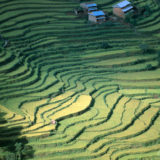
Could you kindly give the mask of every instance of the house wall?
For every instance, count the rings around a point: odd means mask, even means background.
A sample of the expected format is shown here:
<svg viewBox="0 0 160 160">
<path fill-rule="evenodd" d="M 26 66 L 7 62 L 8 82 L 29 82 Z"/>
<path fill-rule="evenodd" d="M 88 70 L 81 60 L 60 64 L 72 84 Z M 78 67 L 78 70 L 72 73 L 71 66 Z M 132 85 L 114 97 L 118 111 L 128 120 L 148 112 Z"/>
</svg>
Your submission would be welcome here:
<svg viewBox="0 0 160 160">
<path fill-rule="evenodd" d="M 88 15 L 88 20 L 92 22 L 95 22 L 96 24 L 97 20 L 96 17 L 91 15 Z"/>
<path fill-rule="evenodd" d="M 100 19 L 98 20 L 95 16 L 89 15 L 88 18 L 89 21 L 96 23 L 101 23 L 107 20 L 104 18 L 105 19 Z"/>
<path fill-rule="evenodd" d="M 101 19 L 97 20 L 97 23 L 101 23 L 106 21 L 105 17 L 104 19 Z"/>
<path fill-rule="evenodd" d="M 86 4 L 87 3 L 80 3 L 80 7 L 84 8 L 82 9 L 87 9 Z"/>
<path fill-rule="evenodd" d="M 122 8 L 113 8 L 113 13 L 117 16 L 123 18 L 125 18 L 125 14 L 124 13 L 121 9 Z"/>
</svg>

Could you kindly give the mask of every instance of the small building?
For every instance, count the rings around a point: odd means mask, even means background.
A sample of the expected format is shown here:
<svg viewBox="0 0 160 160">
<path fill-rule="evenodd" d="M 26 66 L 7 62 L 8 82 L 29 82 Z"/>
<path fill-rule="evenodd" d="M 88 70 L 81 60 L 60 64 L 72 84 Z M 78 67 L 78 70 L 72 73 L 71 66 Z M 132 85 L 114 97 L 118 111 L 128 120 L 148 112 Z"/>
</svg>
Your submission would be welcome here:
<svg viewBox="0 0 160 160">
<path fill-rule="evenodd" d="M 80 7 L 82 7 L 83 8 L 85 12 L 92 12 L 98 10 L 97 5 L 96 3 L 88 2 L 86 3 L 80 3 Z"/>
<path fill-rule="evenodd" d="M 117 16 L 123 18 L 125 18 L 125 16 L 128 12 L 133 11 L 133 7 L 129 1 L 125 0 L 113 6 L 113 13 Z"/>
<path fill-rule="evenodd" d="M 106 21 L 106 17 L 104 12 L 102 11 L 94 11 L 90 13 L 88 13 L 88 20 L 95 23 L 101 23 L 105 21 Z"/>
</svg>

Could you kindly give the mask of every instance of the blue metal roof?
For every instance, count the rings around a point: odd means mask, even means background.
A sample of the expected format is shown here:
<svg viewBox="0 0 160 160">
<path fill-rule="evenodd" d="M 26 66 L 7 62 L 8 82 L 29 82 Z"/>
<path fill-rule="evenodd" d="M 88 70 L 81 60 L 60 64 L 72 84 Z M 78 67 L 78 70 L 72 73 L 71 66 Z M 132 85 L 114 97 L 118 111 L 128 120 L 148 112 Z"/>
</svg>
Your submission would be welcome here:
<svg viewBox="0 0 160 160">
<path fill-rule="evenodd" d="M 132 9 L 134 7 L 131 6 L 129 6 L 121 10 L 124 12 L 126 12 Z"/>
<path fill-rule="evenodd" d="M 93 4 L 87 4 L 85 5 L 89 8 L 90 7 L 96 7 L 98 5 L 95 3 L 91 3 Z"/>
<path fill-rule="evenodd" d="M 114 7 L 122 8 L 132 3 L 128 2 L 130 1 L 125 0 L 113 6 Z"/>
<path fill-rule="evenodd" d="M 92 11 L 97 10 L 97 7 L 91 7 L 93 8 L 88 8 L 88 11 Z"/>
<path fill-rule="evenodd" d="M 94 11 L 91 13 L 89 13 L 89 15 L 98 16 L 104 16 L 106 14 L 102 11 Z"/>
</svg>

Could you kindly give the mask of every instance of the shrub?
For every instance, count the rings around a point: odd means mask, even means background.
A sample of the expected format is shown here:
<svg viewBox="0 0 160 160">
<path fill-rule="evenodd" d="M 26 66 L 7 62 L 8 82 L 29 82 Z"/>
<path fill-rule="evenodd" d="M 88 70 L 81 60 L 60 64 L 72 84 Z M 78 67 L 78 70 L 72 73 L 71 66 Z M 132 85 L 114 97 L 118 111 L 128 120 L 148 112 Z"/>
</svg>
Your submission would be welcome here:
<svg viewBox="0 0 160 160">
<path fill-rule="evenodd" d="M 133 12 L 129 12 L 126 16 L 125 18 L 125 22 L 129 23 L 133 25 L 136 25 L 136 21 L 137 15 Z"/>
<path fill-rule="evenodd" d="M 0 37 L 0 48 L 2 48 L 4 44 L 4 40 Z"/>
<path fill-rule="evenodd" d="M 157 53 L 157 56 L 158 66 L 160 66 L 160 49 Z"/>
<path fill-rule="evenodd" d="M 4 160 L 16 160 L 16 156 L 15 153 L 10 152 L 6 152 L 6 155 L 4 156 Z"/>
<path fill-rule="evenodd" d="M 154 68 L 155 67 L 150 64 L 147 64 L 146 69 L 147 70 L 153 70 Z"/>
<path fill-rule="evenodd" d="M 143 59 L 137 59 L 137 60 L 133 62 L 133 64 L 137 64 L 144 63 L 146 61 Z"/>
<path fill-rule="evenodd" d="M 130 19 L 133 18 L 134 13 L 132 12 L 130 12 L 126 14 L 125 19 L 126 22 L 129 22 Z"/>
<path fill-rule="evenodd" d="M 130 18 L 130 24 L 134 25 L 132 26 L 136 25 L 136 19 L 134 18 Z"/>
<path fill-rule="evenodd" d="M 158 57 L 160 57 L 160 49 L 158 52 L 157 50 Z"/>
<path fill-rule="evenodd" d="M 148 11 L 145 11 L 144 14 L 144 16 L 148 17 L 150 14 Z"/>
<path fill-rule="evenodd" d="M 146 5 L 147 6 L 145 6 L 138 8 L 134 7 L 134 12 L 130 12 L 126 15 L 125 20 L 126 22 L 132 24 L 132 25 L 136 25 L 136 21 L 139 20 L 140 20 L 140 18 L 145 16 L 145 17 L 149 16 L 151 12 L 150 7 Z"/>
<path fill-rule="evenodd" d="M 151 12 L 150 7 L 147 5 L 145 6 L 144 7 L 145 12 L 148 12 L 149 15 Z"/>
<path fill-rule="evenodd" d="M 75 9 L 79 12 L 83 12 L 83 8 L 82 7 L 78 7 Z"/>
<path fill-rule="evenodd" d="M 125 17 L 125 22 L 129 23 L 131 16 L 131 14 L 129 12 Z"/>
<path fill-rule="evenodd" d="M 140 44 L 139 46 L 143 54 L 148 53 L 150 50 L 149 46 L 147 45 L 149 44 Z"/>
<path fill-rule="evenodd" d="M 102 46 L 100 47 L 104 49 L 111 48 L 111 46 L 106 42 L 102 42 L 100 46 Z"/>
<path fill-rule="evenodd" d="M 149 16 L 151 12 L 150 8 L 147 4 L 146 6 L 144 6 L 140 8 L 138 8 L 138 16 Z"/>
</svg>

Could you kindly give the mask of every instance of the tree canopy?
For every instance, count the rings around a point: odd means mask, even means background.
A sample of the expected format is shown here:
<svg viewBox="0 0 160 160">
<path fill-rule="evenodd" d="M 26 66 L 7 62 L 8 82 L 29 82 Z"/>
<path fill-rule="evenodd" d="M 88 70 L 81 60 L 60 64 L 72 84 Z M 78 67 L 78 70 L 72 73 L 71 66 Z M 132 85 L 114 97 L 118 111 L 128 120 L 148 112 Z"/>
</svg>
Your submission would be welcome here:
<svg viewBox="0 0 160 160">
<path fill-rule="evenodd" d="M 24 160 L 30 158 L 32 158 L 34 154 L 34 150 L 33 150 L 32 146 L 27 145 L 28 141 L 26 137 L 19 138 L 21 134 L 22 127 L 21 126 L 17 127 L 8 127 L 7 125 L 3 125 L 7 123 L 7 120 L 3 117 L 5 117 L 5 113 L 0 111 L 0 148 L 2 152 L 3 150 L 4 155 L 2 156 L 0 156 L 0 159 L 5 160 Z"/>
</svg>

